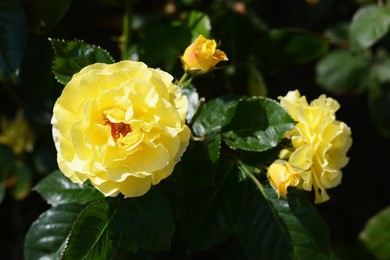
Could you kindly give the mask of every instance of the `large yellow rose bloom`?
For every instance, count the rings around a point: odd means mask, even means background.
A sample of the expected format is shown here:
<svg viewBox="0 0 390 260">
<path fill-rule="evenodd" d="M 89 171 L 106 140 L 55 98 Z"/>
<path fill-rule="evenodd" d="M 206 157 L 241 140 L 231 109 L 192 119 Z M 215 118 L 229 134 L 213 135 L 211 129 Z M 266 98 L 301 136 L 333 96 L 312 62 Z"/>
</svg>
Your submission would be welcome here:
<svg viewBox="0 0 390 260">
<path fill-rule="evenodd" d="M 221 61 L 227 61 L 228 59 L 225 53 L 217 48 L 217 44 L 214 40 L 210 40 L 206 39 L 203 35 L 199 35 L 197 39 L 188 46 L 185 51 L 181 58 L 185 71 L 191 74 L 199 75 L 204 74 L 212 70 L 215 66 L 215 65 Z"/>
<path fill-rule="evenodd" d="M 294 150 L 289 158 L 289 163 L 295 167 L 301 169 L 302 183 L 302 188 L 308 191 L 315 190 L 315 203 L 320 203 L 330 199 L 325 189 L 334 187 L 340 184 L 342 176 L 341 169 L 348 163 L 349 159 L 347 153 L 352 144 L 351 131 L 349 127 L 343 122 L 336 120 L 335 112 L 340 108 L 339 103 L 333 99 L 322 95 L 308 104 L 305 96 L 301 96 L 298 90 L 291 91 L 284 97 L 279 97 L 281 105 L 288 111 L 291 116 L 297 123 L 294 129 L 289 132 L 289 136 L 291 140 Z"/>
<path fill-rule="evenodd" d="M 74 183 L 82 183 L 88 179 L 99 190 L 106 196 L 115 196 L 121 193 L 126 197 L 134 197 L 143 195 L 153 186 L 171 174 L 175 165 L 183 154 L 188 144 L 190 136 L 190 130 L 185 124 L 185 119 L 188 106 L 188 100 L 182 93 L 180 88 L 172 83 L 173 77 L 164 71 L 148 68 L 143 62 L 122 61 L 111 65 L 97 63 L 86 67 L 73 76 L 54 105 L 52 121 L 53 129 L 53 136 L 57 152 L 57 159 L 60 170 Z"/>
</svg>

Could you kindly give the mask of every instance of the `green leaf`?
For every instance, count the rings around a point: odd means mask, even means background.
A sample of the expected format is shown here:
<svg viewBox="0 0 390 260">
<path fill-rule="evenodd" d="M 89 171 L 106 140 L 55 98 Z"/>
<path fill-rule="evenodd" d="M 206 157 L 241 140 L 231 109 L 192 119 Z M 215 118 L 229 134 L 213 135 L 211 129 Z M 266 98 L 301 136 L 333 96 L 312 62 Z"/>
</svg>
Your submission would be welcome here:
<svg viewBox="0 0 390 260">
<path fill-rule="evenodd" d="M 328 49 L 328 40 L 322 36 L 308 31 L 288 28 L 280 28 L 271 30 L 269 36 L 274 44 L 279 47 L 281 51 L 295 63 L 300 64 L 311 62 L 325 54 Z"/>
<path fill-rule="evenodd" d="M 85 209 L 83 209 L 74 223 L 70 232 L 62 257 L 64 259 L 111 259 L 118 245 L 119 240 L 110 238 L 109 225 L 115 214 L 110 214 L 108 202 L 104 201 L 100 201 L 89 204 Z"/>
<path fill-rule="evenodd" d="M 385 36 L 388 32 L 390 24 L 390 8 L 388 7 L 384 8 L 379 6 L 375 4 L 376 5 L 368 5 L 360 7 L 354 15 L 351 22 L 350 27 L 349 33 L 350 45 L 351 50 L 356 51 L 371 47 L 379 40 Z"/>
<path fill-rule="evenodd" d="M 15 79 L 19 72 L 20 67 L 22 63 L 26 47 L 27 35 L 27 24 L 22 1 L 16 0 L 2 0 L 0 3 L 0 82 L 10 79 Z"/>
<path fill-rule="evenodd" d="M 30 194 L 32 184 L 33 174 L 28 165 L 22 161 L 17 161 L 15 164 L 12 175 L 12 177 L 16 178 L 16 184 L 10 187 L 10 192 L 15 199 L 17 200 L 21 200 L 25 198 L 28 194 Z"/>
<path fill-rule="evenodd" d="M 197 11 L 190 11 L 188 14 L 187 21 L 186 21 L 192 35 L 192 40 L 195 40 L 201 33 L 205 38 L 209 38 L 211 29 L 211 24 L 210 19 L 207 14 Z"/>
<path fill-rule="evenodd" d="M 379 212 L 368 220 L 364 228 L 359 235 L 359 239 L 366 247 L 370 253 L 376 257 L 376 259 L 381 260 L 390 259 L 390 233 L 386 231 L 390 230 L 390 207 L 387 207 Z"/>
<path fill-rule="evenodd" d="M 221 138 L 220 134 L 215 136 L 212 136 L 208 139 L 204 141 L 191 141 L 183 156 L 178 164 L 175 168 L 175 174 L 179 174 L 181 178 L 192 185 L 209 186 L 215 185 L 215 175 L 218 163 Z"/>
<path fill-rule="evenodd" d="M 252 65 L 248 65 L 247 68 L 249 74 L 248 77 L 248 94 L 251 96 L 267 96 L 267 92 L 268 92 L 263 75 L 262 74 L 256 67 Z"/>
<path fill-rule="evenodd" d="M 139 247 L 153 251 L 166 251 L 170 249 L 172 237 L 175 229 L 175 224 L 170 207 L 163 195 L 152 188 L 146 194 L 141 197 L 124 199 L 121 203 L 116 219 L 119 231 L 126 235 Z"/>
<path fill-rule="evenodd" d="M 29 19 L 29 25 L 30 29 L 33 33 L 41 35 L 50 31 L 55 27 L 67 12 L 69 8 L 73 1 L 71 0 L 40 0 L 36 1 L 30 1 L 26 3 L 27 8 L 26 9 Z"/>
<path fill-rule="evenodd" d="M 284 198 L 278 199 L 274 190 L 267 184 L 263 189 L 264 195 L 259 192 L 250 197 L 239 219 L 236 230 L 242 245 L 247 255 L 251 259 L 329 259 L 328 236 L 328 232 L 325 224 L 319 213 L 315 209 L 313 205 L 302 195 L 302 191 L 295 191 L 290 194 L 288 200 Z"/>
<path fill-rule="evenodd" d="M 225 162 L 218 170 L 218 179 L 217 184 L 213 187 L 200 188 L 189 184 L 183 196 L 183 209 L 180 226 L 185 239 L 187 249 L 192 253 L 205 250 L 224 241 L 232 231 L 244 202 L 246 190 L 246 186 L 239 173 L 236 167 Z"/>
<path fill-rule="evenodd" d="M 227 145 L 233 149 L 241 149 L 251 151 L 264 151 L 275 147 L 280 141 L 285 133 L 294 127 L 295 123 L 284 109 L 276 101 L 262 97 L 251 97 L 241 99 L 236 106 L 231 106 L 227 113 L 233 114 L 233 117 L 228 125 L 224 127 L 222 136 Z"/>
<path fill-rule="evenodd" d="M 14 165 L 15 160 L 15 156 L 11 148 L 8 146 L 1 144 L 0 145 L 0 173 L 5 173 L 9 174 L 11 171 Z"/>
<path fill-rule="evenodd" d="M 82 41 L 66 41 L 54 39 L 49 39 L 53 47 L 55 52 L 55 56 L 53 68 L 53 71 L 57 80 L 64 85 L 68 83 L 71 79 L 73 75 L 78 72 L 83 68 L 94 63 L 105 63 L 110 64 L 114 62 L 114 60 L 107 51 L 97 46 L 85 43 Z"/>
<path fill-rule="evenodd" d="M 368 104 L 370 116 L 379 134 L 386 138 L 390 138 L 390 113 L 389 109 L 390 105 L 390 82 L 384 82 L 371 86 L 368 90 Z"/>
<path fill-rule="evenodd" d="M 199 101 L 199 95 L 195 88 L 191 85 L 187 85 L 182 91 L 183 95 L 185 95 L 187 98 L 189 103 L 187 112 L 186 119 L 187 122 L 191 122 L 192 119 L 195 114 L 197 107 L 198 109 Z"/>
<path fill-rule="evenodd" d="M 366 55 L 361 53 L 357 54 L 353 54 L 348 51 L 343 49 L 339 49 L 331 52 L 317 63 L 316 68 L 316 79 L 317 83 L 327 90 L 334 93 L 343 93 L 355 90 L 368 88 L 366 83 L 369 76 L 370 58 Z"/>
<path fill-rule="evenodd" d="M 24 251 L 25 260 L 48 259 L 60 259 L 60 256 L 65 246 L 68 235 L 72 227 L 73 223 L 77 218 L 83 207 L 82 205 L 72 204 L 64 204 L 50 209 L 40 215 L 38 219 L 33 222 L 28 231 L 25 238 Z"/>
<path fill-rule="evenodd" d="M 104 197 L 100 192 L 91 186 L 76 184 L 72 182 L 59 171 L 54 171 L 38 183 L 34 188 L 47 202 L 53 206 L 56 206 L 62 204 L 74 203 L 79 204 L 85 204 L 94 201 L 103 199 Z"/>
<path fill-rule="evenodd" d="M 238 97 L 218 97 L 220 98 L 213 99 L 204 104 L 201 108 L 192 126 L 192 133 L 196 136 L 200 136 L 200 137 L 213 134 L 218 133 L 222 130 L 223 126 L 229 122 L 232 115 L 228 113 L 229 111 L 229 107 L 233 105 L 237 102 Z"/>
</svg>

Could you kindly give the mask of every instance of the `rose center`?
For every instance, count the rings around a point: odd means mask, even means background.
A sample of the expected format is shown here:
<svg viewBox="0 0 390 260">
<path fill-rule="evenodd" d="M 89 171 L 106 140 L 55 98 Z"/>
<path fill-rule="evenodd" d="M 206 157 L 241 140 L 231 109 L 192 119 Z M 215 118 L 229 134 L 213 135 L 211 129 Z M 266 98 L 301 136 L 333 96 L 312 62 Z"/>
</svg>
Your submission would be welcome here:
<svg viewBox="0 0 390 260">
<path fill-rule="evenodd" d="M 103 115 L 103 119 L 105 123 L 103 124 L 108 125 L 111 127 L 111 134 L 115 141 L 121 136 L 119 135 L 126 136 L 129 132 L 133 131 L 132 130 L 129 124 L 126 124 L 122 122 L 118 123 L 113 123 L 105 116 L 107 115 Z"/>
</svg>

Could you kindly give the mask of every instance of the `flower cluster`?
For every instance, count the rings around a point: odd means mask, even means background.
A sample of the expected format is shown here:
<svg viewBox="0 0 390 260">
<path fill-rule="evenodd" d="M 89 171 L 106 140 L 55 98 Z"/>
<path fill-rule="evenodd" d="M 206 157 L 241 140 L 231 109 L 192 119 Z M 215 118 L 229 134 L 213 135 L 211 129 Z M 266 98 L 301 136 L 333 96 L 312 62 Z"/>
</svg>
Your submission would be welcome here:
<svg viewBox="0 0 390 260">
<path fill-rule="evenodd" d="M 339 108 L 339 103 L 333 99 L 322 95 L 308 104 L 305 96 L 301 96 L 298 90 L 291 91 L 284 97 L 279 97 L 281 105 L 288 111 L 291 116 L 297 123 L 295 127 L 288 133 L 286 137 L 291 140 L 292 148 L 290 151 L 282 151 L 283 158 L 289 161 L 282 161 L 278 160 L 271 165 L 268 172 L 268 176 L 272 185 L 279 195 L 286 196 L 288 186 L 295 186 L 308 191 L 314 189 L 315 195 L 315 203 L 320 203 L 330 199 L 325 189 L 334 187 L 340 184 L 342 176 L 341 170 L 348 162 L 347 153 L 352 144 L 351 131 L 349 127 L 343 122 L 336 120 L 335 113 Z"/>
<path fill-rule="evenodd" d="M 57 151 L 57 159 L 60 170 L 75 183 L 82 183 L 88 179 L 99 190 L 106 196 L 115 196 L 121 193 L 126 197 L 134 197 L 143 195 L 154 185 L 170 175 L 188 145 L 190 136 L 190 130 L 185 124 L 185 119 L 188 106 L 188 100 L 182 93 L 181 88 L 172 83 L 173 77 L 164 71 L 148 68 L 143 62 L 122 61 L 110 65 L 98 63 L 87 66 L 73 76 L 54 105 L 52 121 L 53 129 L 53 135 Z"/>
</svg>

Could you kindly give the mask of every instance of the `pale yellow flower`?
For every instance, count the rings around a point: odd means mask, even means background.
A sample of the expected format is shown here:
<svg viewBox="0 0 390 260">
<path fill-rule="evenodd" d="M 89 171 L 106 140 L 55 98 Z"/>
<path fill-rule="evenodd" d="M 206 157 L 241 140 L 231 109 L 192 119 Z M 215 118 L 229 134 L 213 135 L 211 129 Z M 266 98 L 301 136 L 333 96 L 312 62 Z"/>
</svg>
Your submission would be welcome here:
<svg viewBox="0 0 390 260">
<path fill-rule="evenodd" d="M 273 162 L 269 167 L 267 175 L 271 185 L 275 190 L 279 196 L 283 196 L 283 197 L 287 195 L 287 188 L 290 186 L 295 187 L 299 185 L 300 181 L 300 172 L 296 169 L 288 162 L 278 159 Z"/>
<path fill-rule="evenodd" d="M 214 69 L 215 65 L 221 61 L 227 61 L 228 59 L 225 53 L 217 48 L 217 44 L 214 40 L 210 40 L 206 39 L 203 35 L 199 35 L 199 37 L 187 47 L 181 59 L 185 71 L 191 74 L 199 75 L 204 74 Z"/>
<path fill-rule="evenodd" d="M 10 120 L 6 117 L 2 117 L 0 123 L 0 143 L 8 146 L 12 149 L 15 154 L 21 154 L 25 152 L 30 152 L 34 149 L 35 136 L 28 123 L 24 117 L 24 113 L 20 109 L 17 113 L 14 120 Z"/>
<path fill-rule="evenodd" d="M 302 186 L 303 190 L 311 191 L 313 187 L 315 194 L 315 203 L 320 203 L 330 199 L 325 189 L 334 187 L 340 184 L 342 176 L 341 169 L 348 163 L 349 159 L 347 153 L 352 144 L 351 131 L 349 127 L 343 122 L 336 120 L 335 112 L 340 108 L 339 103 L 335 100 L 329 97 L 322 95 L 308 104 L 305 96 L 300 97 L 299 90 L 291 91 L 284 97 L 279 97 L 281 105 L 288 111 L 291 116 L 297 123 L 294 129 L 289 132 L 288 136 L 291 140 L 294 150 L 289 158 L 289 163 L 302 171 L 302 177 L 303 181 Z"/>
<path fill-rule="evenodd" d="M 162 70 L 149 68 L 143 62 L 122 61 L 110 65 L 98 63 L 86 67 L 73 76 L 54 105 L 52 121 L 53 129 L 53 136 L 57 151 L 57 159 L 60 170 L 75 183 L 81 183 L 89 179 L 94 186 L 106 196 L 115 196 L 121 193 L 126 197 L 134 197 L 144 195 L 153 186 L 171 174 L 175 165 L 183 154 L 188 144 L 190 136 L 190 130 L 185 124 L 185 119 L 188 106 L 188 100 L 182 93 L 180 88 L 172 83 L 173 77 Z"/>
</svg>

